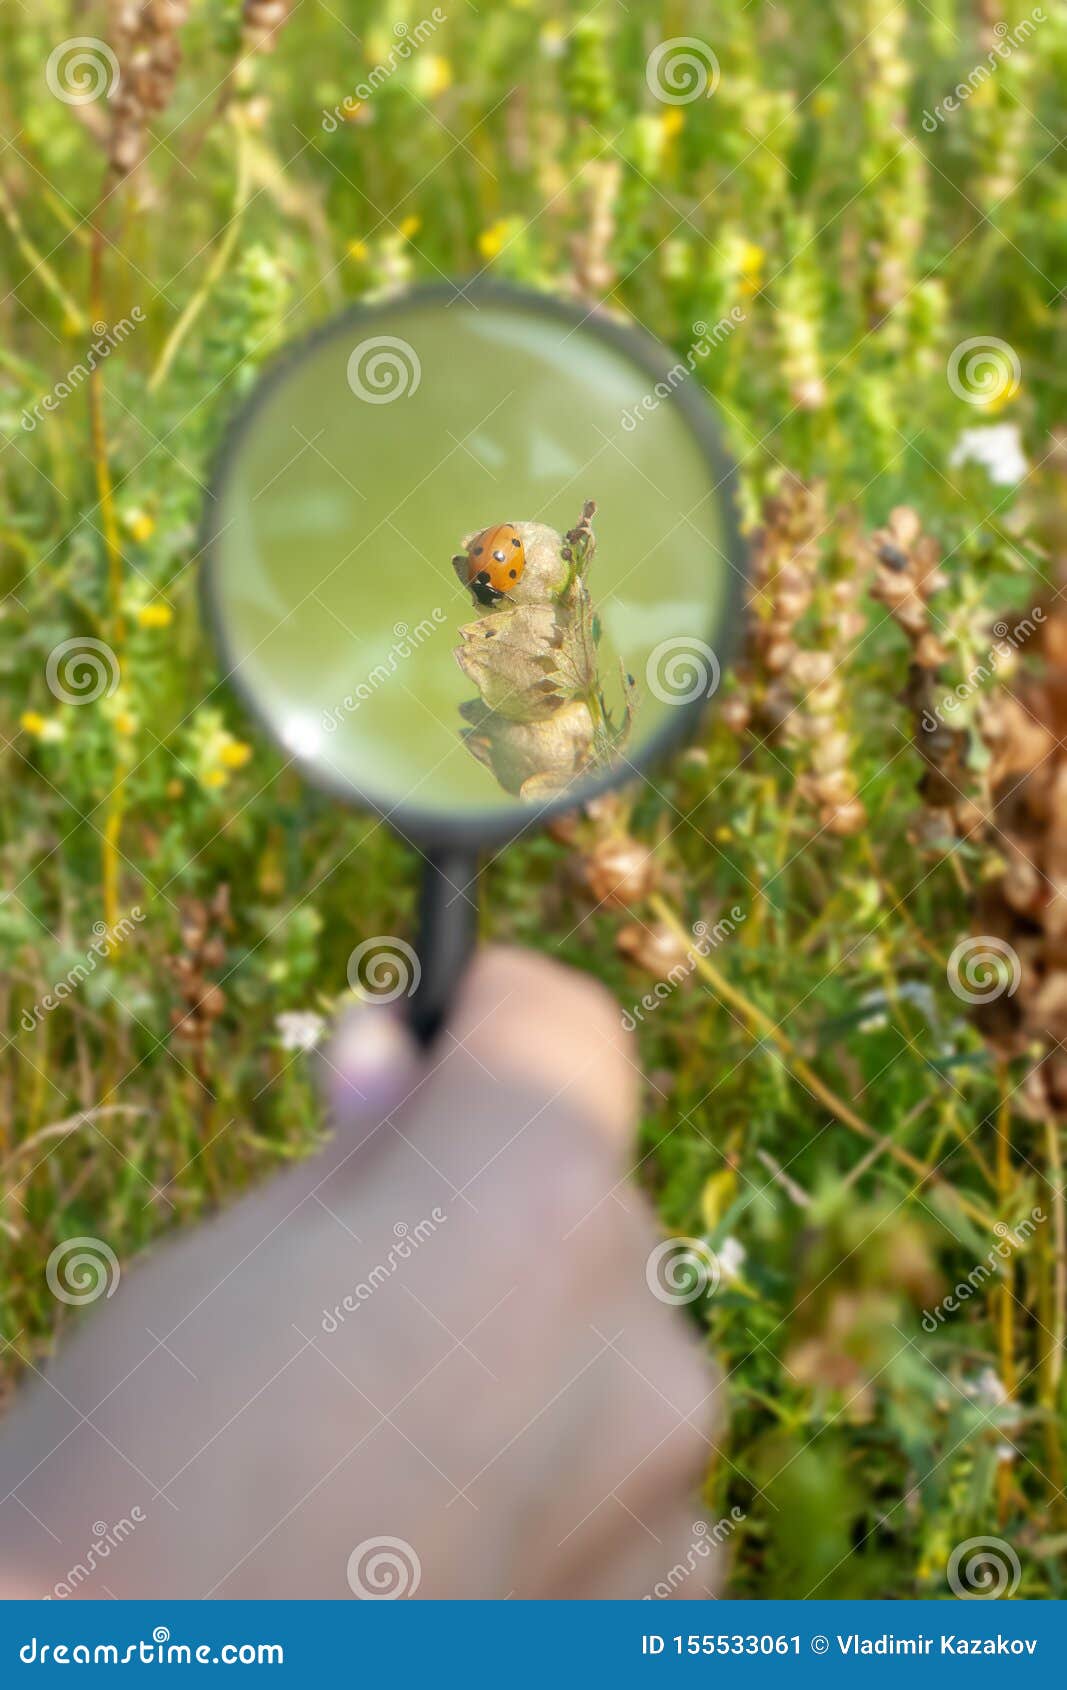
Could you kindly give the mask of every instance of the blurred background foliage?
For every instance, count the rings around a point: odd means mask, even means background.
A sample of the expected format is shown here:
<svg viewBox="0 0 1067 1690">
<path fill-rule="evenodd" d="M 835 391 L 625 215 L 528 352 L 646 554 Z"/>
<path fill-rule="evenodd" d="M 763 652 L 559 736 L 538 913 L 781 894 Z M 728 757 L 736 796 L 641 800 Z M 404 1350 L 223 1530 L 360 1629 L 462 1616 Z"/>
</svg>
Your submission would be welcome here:
<svg viewBox="0 0 1067 1690">
<path fill-rule="evenodd" d="M 1063 1595 L 1063 1182 L 1059 1115 L 1026 1106 L 1020 1082 L 1037 1054 L 983 1041 L 945 971 L 996 872 L 997 839 L 931 810 L 907 687 L 923 628 L 939 643 L 925 670 L 954 685 L 989 647 L 993 618 L 1054 592 L 1063 503 L 1065 182 L 1061 155 L 1067 28 L 1064 5 L 970 0 L 807 0 L 594 8 L 536 0 L 497 6 L 216 0 L 148 6 L 17 0 L 0 9 L 0 321 L 0 1038 L 3 1335 L 7 1378 L 51 1343 L 59 1314 L 41 1267 L 61 1239 L 92 1233 L 126 1262 L 164 1229 L 187 1223 L 312 1144 L 321 1128 L 307 1050 L 348 992 L 347 953 L 366 934 L 410 932 L 417 863 L 380 825 L 316 798 L 255 734 L 219 680 L 198 614 L 196 528 L 211 457 L 234 405 L 278 347 L 343 304 L 424 280 L 485 271 L 627 312 L 683 354 L 733 311 L 732 327 L 693 361 L 739 457 L 760 582 L 749 652 L 705 736 L 650 788 L 506 851 L 486 871 L 484 935 L 548 949 L 604 980 L 626 1010 L 681 960 L 683 977 L 635 1019 L 648 1083 L 637 1170 L 671 1233 L 707 1241 L 725 1264 L 720 1291 L 691 1305 L 728 1377 L 732 1419 L 708 1472 L 710 1507 L 744 1514 L 732 1543 L 736 1595 L 946 1596 L 946 1559 L 959 1541 L 990 1532 L 1011 1541 L 1022 1567 L 1019 1595 Z M 66 104 L 48 86 L 49 53 L 76 35 L 113 41 L 138 98 Z M 59 701 L 45 679 L 49 653 L 73 637 L 98 638 L 117 654 L 119 685 L 89 705 Z M 656 44 L 680 36 L 707 43 L 719 65 L 715 91 L 676 105 L 657 98 L 645 70 Z M 990 335 L 1009 345 L 1021 371 L 977 407 L 946 378 L 954 347 Z M 923 1316 L 1035 1207 L 1038 1231 L 933 1329 Z M 971 688 L 953 786 L 961 801 L 982 783 L 984 689 Z M 898 614 L 874 531 L 904 504 L 897 531 L 919 627 Z M 804 733 L 782 732 L 782 680 L 822 692 Z M 737 908 L 731 930 L 692 967 L 678 933 Z M 67 380 L 95 334 L 133 324 L 88 380 Z M 935 611 L 928 603 L 913 529 L 919 521 L 939 560 Z M 994 71 L 942 117 L 938 103 L 992 54 Z M 1040 13 L 1034 34 L 1002 54 L 1005 31 Z M 26 412 L 65 381 L 69 391 L 31 427 Z M 73 969 L 77 987 L 43 1015 L 38 1006 Z"/>
</svg>

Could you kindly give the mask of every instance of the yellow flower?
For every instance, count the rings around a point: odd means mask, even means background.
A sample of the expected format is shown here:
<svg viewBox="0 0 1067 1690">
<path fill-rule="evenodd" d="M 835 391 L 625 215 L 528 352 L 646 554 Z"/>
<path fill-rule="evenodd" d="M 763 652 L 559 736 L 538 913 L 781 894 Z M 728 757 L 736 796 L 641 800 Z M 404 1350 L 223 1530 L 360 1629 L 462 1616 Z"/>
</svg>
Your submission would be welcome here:
<svg viewBox="0 0 1067 1690">
<path fill-rule="evenodd" d="M 219 761 L 222 767 L 228 770 L 238 769 L 244 766 L 250 759 L 252 755 L 252 748 L 246 743 L 230 739 L 222 746 L 219 753 Z"/>
<path fill-rule="evenodd" d="M 226 772 L 220 768 L 212 768 L 205 772 L 202 778 L 202 783 L 206 788 L 216 789 L 226 784 L 227 777 Z"/>
<path fill-rule="evenodd" d="M 736 1197 L 738 1181 L 736 1172 L 730 1167 L 724 1167 L 709 1177 L 704 1186 L 701 1196 L 701 1207 L 704 1226 L 709 1231 L 715 1230 Z"/>
<path fill-rule="evenodd" d="M 154 518 L 146 512 L 138 508 L 131 508 L 123 512 L 123 522 L 130 536 L 138 543 L 146 542 L 155 531 L 156 525 Z"/>
<path fill-rule="evenodd" d="M 1000 411 L 1013 402 L 1021 390 L 1021 382 L 1011 377 L 1003 388 L 991 394 L 990 398 L 983 402 L 984 408 L 988 414 L 993 415 Z"/>
<path fill-rule="evenodd" d="M 444 92 L 451 86 L 453 79 L 452 67 L 449 60 L 439 55 L 421 54 L 415 62 L 412 79 L 412 84 L 417 94 L 431 100 Z"/>
<path fill-rule="evenodd" d="M 540 41 L 541 50 L 545 57 L 552 59 L 562 58 L 566 50 L 566 37 L 561 23 L 551 19 L 541 28 Z"/>
<path fill-rule="evenodd" d="M 116 712 L 113 719 L 116 730 L 119 734 L 129 737 L 135 733 L 139 724 L 136 716 L 128 710 L 121 710 Z"/>
<path fill-rule="evenodd" d="M 421 227 L 421 218 L 415 215 L 409 215 L 403 219 L 399 225 L 399 232 L 402 238 L 410 241 Z"/>
<path fill-rule="evenodd" d="M 510 224 L 508 220 L 502 218 L 478 235 L 478 245 L 479 251 L 484 258 L 491 260 L 499 255 L 510 232 Z"/>
<path fill-rule="evenodd" d="M 355 123 L 364 121 L 364 103 L 354 98 L 344 102 L 342 109 L 342 114 L 346 122 Z"/>
<path fill-rule="evenodd" d="M 758 292 L 763 282 L 763 268 L 765 260 L 765 253 L 763 248 L 754 243 L 746 241 L 742 249 L 739 266 L 741 279 L 742 292 L 748 295 L 752 295 Z"/>
<path fill-rule="evenodd" d="M 675 106 L 667 109 L 660 119 L 661 132 L 664 140 L 669 141 L 679 134 L 684 125 L 684 114 L 680 107 Z"/>
<path fill-rule="evenodd" d="M 347 243 L 347 253 L 356 262 L 363 263 L 367 261 L 369 254 L 369 250 L 364 240 L 354 239 Z"/>
<path fill-rule="evenodd" d="M 66 738 L 66 729 L 62 721 L 57 717 L 47 718 L 35 711 L 27 711 L 20 718 L 20 724 L 24 731 L 44 743 L 57 743 Z"/>
<path fill-rule="evenodd" d="M 137 621 L 139 626 L 144 629 L 160 629 L 169 626 L 173 620 L 173 612 L 171 606 L 161 599 L 141 607 L 137 613 Z"/>
<path fill-rule="evenodd" d="M 726 843 L 730 841 L 734 838 L 733 830 L 727 825 L 720 825 L 715 832 L 715 838 L 718 843 Z"/>
</svg>

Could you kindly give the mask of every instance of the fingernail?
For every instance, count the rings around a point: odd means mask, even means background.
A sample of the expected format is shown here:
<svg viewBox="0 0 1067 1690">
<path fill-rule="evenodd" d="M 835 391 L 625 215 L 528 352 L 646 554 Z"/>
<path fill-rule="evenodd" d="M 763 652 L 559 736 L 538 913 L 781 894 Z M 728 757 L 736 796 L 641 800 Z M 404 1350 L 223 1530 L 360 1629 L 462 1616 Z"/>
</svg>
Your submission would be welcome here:
<svg viewBox="0 0 1067 1690">
<path fill-rule="evenodd" d="M 327 1090 L 332 1112 L 337 1121 L 373 1116 L 380 1119 L 399 1105 L 412 1087 L 418 1052 L 413 1037 L 399 1015 L 382 1007 L 370 1006 L 354 1010 L 340 1026 L 328 1055 Z"/>
</svg>

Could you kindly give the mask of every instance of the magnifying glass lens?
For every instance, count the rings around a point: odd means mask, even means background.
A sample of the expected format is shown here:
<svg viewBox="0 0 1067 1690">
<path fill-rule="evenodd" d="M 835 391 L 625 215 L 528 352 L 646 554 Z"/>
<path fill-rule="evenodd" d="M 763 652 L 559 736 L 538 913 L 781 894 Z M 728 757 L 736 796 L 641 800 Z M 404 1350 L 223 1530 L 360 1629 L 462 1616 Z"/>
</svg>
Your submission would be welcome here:
<svg viewBox="0 0 1067 1690">
<path fill-rule="evenodd" d="M 612 321 L 528 296 L 496 292 L 469 299 L 450 290 L 382 304 L 333 324 L 280 366 L 238 420 L 225 453 L 210 520 L 210 603 L 230 674 L 278 741 L 319 782 L 399 816 L 485 817 L 496 826 L 511 812 L 564 795 L 578 799 L 612 771 L 640 763 L 686 705 L 713 692 L 719 678 L 715 636 L 736 581 L 736 541 L 718 453 L 700 421 L 702 398 L 654 346 Z"/>
</svg>

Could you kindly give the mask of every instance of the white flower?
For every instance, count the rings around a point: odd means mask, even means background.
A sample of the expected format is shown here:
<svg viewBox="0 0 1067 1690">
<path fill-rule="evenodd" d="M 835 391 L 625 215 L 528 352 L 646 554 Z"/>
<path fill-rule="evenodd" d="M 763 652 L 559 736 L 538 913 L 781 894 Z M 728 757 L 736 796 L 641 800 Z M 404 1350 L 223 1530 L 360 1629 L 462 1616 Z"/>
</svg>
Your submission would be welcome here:
<svg viewBox="0 0 1067 1690">
<path fill-rule="evenodd" d="M 974 1383 L 972 1393 L 979 1401 L 987 1403 L 992 1407 L 998 1407 L 1009 1401 L 1009 1394 L 1005 1385 L 993 1368 L 988 1366 L 983 1369 Z"/>
<path fill-rule="evenodd" d="M 275 1019 L 275 1026 L 282 1048 L 293 1051 L 314 1049 L 320 1041 L 326 1026 L 324 1018 L 316 1013 L 308 1011 L 281 1012 Z"/>
<path fill-rule="evenodd" d="M 972 461 L 983 466 L 994 483 L 1000 485 L 1012 485 L 1024 479 L 1030 469 L 1022 447 L 1019 425 L 1013 423 L 1003 423 L 997 425 L 965 429 L 960 435 L 950 455 L 949 466 L 955 468 Z"/>
<path fill-rule="evenodd" d="M 739 1279 L 741 1267 L 746 1259 L 746 1252 L 741 1242 L 732 1236 L 728 1236 L 717 1249 L 715 1253 L 721 1273 L 726 1279 Z"/>
</svg>

